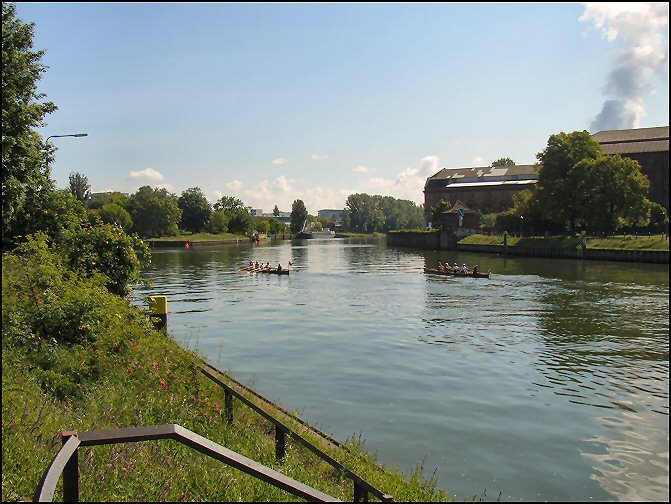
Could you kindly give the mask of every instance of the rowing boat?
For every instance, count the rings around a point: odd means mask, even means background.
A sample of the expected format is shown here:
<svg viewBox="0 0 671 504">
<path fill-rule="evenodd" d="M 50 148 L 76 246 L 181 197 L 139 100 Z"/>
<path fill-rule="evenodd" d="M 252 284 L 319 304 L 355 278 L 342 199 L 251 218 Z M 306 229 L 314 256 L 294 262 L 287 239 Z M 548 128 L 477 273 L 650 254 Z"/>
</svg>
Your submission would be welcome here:
<svg viewBox="0 0 671 504">
<path fill-rule="evenodd" d="M 259 273 L 263 273 L 283 275 L 289 275 L 289 270 L 285 269 L 279 270 L 275 268 L 266 268 L 251 266 L 241 266 L 240 269 L 246 271 Z"/>
<path fill-rule="evenodd" d="M 427 273 L 440 275 L 451 276 L 465 277 L 482 278 L 490 278 L 490 272 L 476 272 L 478 273 L 471 272 L 465 273 L 457 271 L 458 272 L 453 272 L 430 268 L 424 268 L 424 272 Z"/>
</svg>

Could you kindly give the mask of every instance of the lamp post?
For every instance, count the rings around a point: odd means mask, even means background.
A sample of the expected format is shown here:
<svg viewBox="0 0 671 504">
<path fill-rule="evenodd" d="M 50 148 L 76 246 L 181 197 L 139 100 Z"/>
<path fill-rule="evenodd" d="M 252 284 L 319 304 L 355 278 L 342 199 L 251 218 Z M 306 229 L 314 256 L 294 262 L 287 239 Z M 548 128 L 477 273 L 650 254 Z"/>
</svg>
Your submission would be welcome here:
<svg viewBox="0 0 671 504">
<path fill-rule="evenodd" d="M 56 135 L 52 135 L 48 137 L 45 141 L 45 145 L 47 144 L 50 138 L 70 137 L 84 137 L 89 135 L 86 133 L 76 133 L 76 134 Z"/>
<path fill-rule="evenodd" d="M 520 237 L 522 237 L 523 233 L 523 222 L 524 218 L 522 214 L 520 217 Z"/>
<path fill-rule="evenodd" d="M 49 163 L 48 152 L 49 140 L 52 138 L 73 137 L 84 137 L 88 136 L 88 133 L 76 133 L 76 134 L 54 135 L 48 136 L 45 141 L 45 148 L 47 149 L 46 168 L 48 172 Z"/>
</svg>

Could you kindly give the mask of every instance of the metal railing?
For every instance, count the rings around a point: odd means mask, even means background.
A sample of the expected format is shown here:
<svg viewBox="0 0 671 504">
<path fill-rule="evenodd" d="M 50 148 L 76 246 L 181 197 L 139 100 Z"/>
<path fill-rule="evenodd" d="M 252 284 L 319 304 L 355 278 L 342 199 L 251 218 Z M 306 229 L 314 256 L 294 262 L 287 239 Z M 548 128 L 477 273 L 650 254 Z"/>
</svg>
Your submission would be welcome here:
<svg viewBox="0 0 671 504">
<path fill-rule="evenodd" d="M 384 493 L 327 454 L 279 420 L 275 418 L 218 378 L 208 368 L 219 374 L 224 374 L 207 364 L 207 367 L 200 367 L 201 372 L 212 381 L 224 389 L 225 397 L 225 405 L 224 409 L 226 418 L 229 425 L 233 420 L 233 397 L 235 397 L 247 406 L 270 422 L 275 425 L 276 460 L 280 460 L 285 454 L 286 435 L 290 436 L 333 467 L 339 470 L 354 483 L 354 502 L 368 502 L 368 492 L 374 495 L 384 502 L 393 502 L 393 496 Z M 312 430 L 325 437 L 338 446 L 341 445 L 332 438 L 309 426 Z M 243 386 L 248 391 L 267 402 L 270 402 L 249 389 Z M 284 412 L 304 425 L 307 424 Z"/>
<path fill-rule="evenodd" d="M 308 486 L 241 455 L 176 424 L 143 427 L 79 432 L 69 431 L 62 432 L 62 440 L 63 446 L 41 479 L 35 492 L 34 502 L 52 502 L 60 475 L 63 474 L 63 499 L 67 502 L 79 502 L 79 483 L 78 450 L 80 446 L 89 446 L 168 439 L 173 439 L 210 457 L 218 460 L 292 494 L 310 501 L 321 502 L 340 502 L 336 498 Z"/>
</svg>

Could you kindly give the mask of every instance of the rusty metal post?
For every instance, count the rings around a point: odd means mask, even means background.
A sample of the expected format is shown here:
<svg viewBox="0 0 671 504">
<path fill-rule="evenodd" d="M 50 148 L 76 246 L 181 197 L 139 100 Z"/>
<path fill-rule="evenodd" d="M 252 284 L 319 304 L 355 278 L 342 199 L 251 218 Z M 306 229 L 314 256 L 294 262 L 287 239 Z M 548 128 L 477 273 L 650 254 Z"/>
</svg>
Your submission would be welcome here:
<svg viewBox="0 0 671 504">
<path fill-rule="evenodd" d="M 285 431 L 278 426 L 275 427 L 276 461 L 281 460 L 285 454 Z"/>
<path fill-rule="evenodd" d="M 367 491 L 364 487 L 360 486 L 355 480 L 354 485 L 354 502 L 368 502 L 368 493 Z"/>
<path fill-rule="evenodd" d="M 63 469 L 63 500 L 66 502 L 79 502 L 78 475 L 78 449 L 76 449 Z M 77 436 L 77 433 L 73 431 L 64 431 L 61 433 L 62 439 L 62 446 L 73 436 Z"/>
<path fill-rule="evenodd" d="M 225 392 L 225 413 L 226 419 L 228 424 L 232 424 L 233 420 L 233 395 L 230 390 L 226 388 L 224 392 Z"/>
</svg>

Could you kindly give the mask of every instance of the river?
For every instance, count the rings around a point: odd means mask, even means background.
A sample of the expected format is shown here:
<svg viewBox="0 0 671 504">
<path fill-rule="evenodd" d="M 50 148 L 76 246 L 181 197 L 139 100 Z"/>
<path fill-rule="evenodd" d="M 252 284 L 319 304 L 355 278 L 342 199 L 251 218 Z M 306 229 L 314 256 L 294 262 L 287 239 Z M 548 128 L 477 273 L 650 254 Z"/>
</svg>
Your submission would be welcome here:
<svg viewBox="0 0 671 504">
<path fill-rule="evenodd" d="M 386 466 L 398 465 L 405 473 L 422 464 L 426 478 L 435 473 L 439 485 L 455 497 L 510 501 L 669 500 L 669 265 L 507 257 L 483 254 L 425 251 L 387 247 L 384 240 L 331 239 L 310 241 L 228 245 L 153 250 L 152 267 L 144 273 L 152 286 L 136 289 L 135 296 L 168 295 L 169 335 L 214 365 L 342 441 L 358 435 Z M 490 279 L 456 278 L 423 274 L 423 267 L 435 267 L 437 260 L 463 263 L 493 272 Z M 238 268 L 249 261 L 292 264 L 290 276 L 247 273 Z"/>
</svg>

